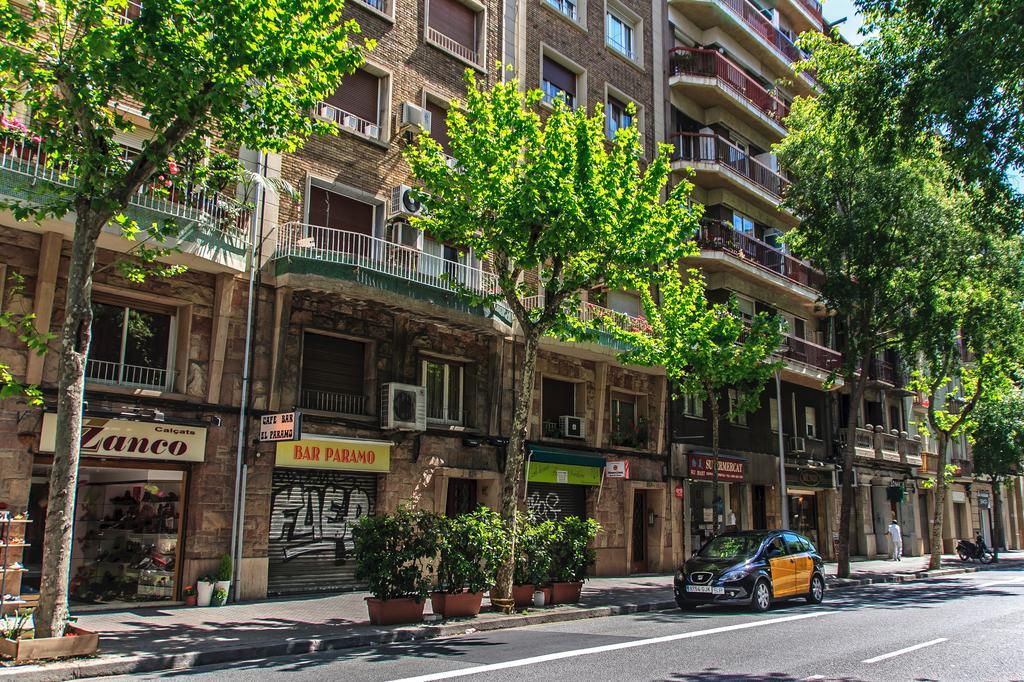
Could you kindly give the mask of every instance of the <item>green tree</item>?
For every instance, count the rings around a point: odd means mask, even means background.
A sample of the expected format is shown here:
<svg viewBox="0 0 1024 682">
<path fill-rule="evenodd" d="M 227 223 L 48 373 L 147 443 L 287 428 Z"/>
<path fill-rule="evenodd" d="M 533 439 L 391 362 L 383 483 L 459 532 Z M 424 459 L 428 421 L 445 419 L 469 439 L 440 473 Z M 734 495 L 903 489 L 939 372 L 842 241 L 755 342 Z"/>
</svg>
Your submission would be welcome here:
<svg viewBox="0 0 1024 682">
<path fill-rule="evenodd" d="M 881 84 L 875 64 L 856 48 L 819 35 L 804 35 L 801 44 L 813 52 L 810 62 L 796 68 L 814 68 L 823 90 L 818 98 L 797 98 L 786 121 L 790 134 L 775 148 L 781 162 L 794 177 L 783 204 L 801 218 L 801 225 L 786 236 L 794 252 L 822 271 L 821 302 L 834 316 L 844 342 L 844 360 L 836 373 L 843 378 L 851 396 L 846 424 L 838 555 L 839 576 L 849 576 L 849 542 L 853 503 L 852 475 L 858 410 L 868 382 L 867 368 L 880 351 L 899 346 L 913 316 L 911 300 L 956 268 L 955 229 L 966 213 L 962 196 L 951 189 L 950 171 L 934 138 L 921 133 L 912 145 L 894 145 L 898 131 L 890 118 L 865 117 L 861 102 L 876 98 Z"/>
<path fill-rule="evenodd" d="M 927 428 L 937 439 L 937 471 L 946 471 L 949 442 L 962 433 L 973 439 L 980 432 L 975 412 L 979 406 L 1000 404 L 1014 389 L 1012 378 L 1019 372 L 1022 357 L 1020 337 L 1024 332 L 1024 317 L 1020 303 L 1024 294 L 1020 239 L 1000 239 L 968 229 L 970 238 L 961 240 L 955 259 L 960 263 L 960 270 L 920 291 L 904 342 L 906 353 L 919 361 L 911 387 L 928 395 Z M 935 507 L 931 533 L 931 568 L 940 568 L 945 497 L 950 482 L 945 476 L 937 476 L 933 490 Z"/>
<path fill-rule="evenodd" d="M 42 584 L 35 619 L 37 636 L 60 636 L 66 623 L 68 578 L 86 360 L 90 341 L 92 280 L 98 235 L 112 221 L 129 240 L 145 234 L 161 241 L 175 232 L 172 223 L 140 225 L 124 215 L 130 199 L 156 177 L 165 185 L 179 169 L 175 157 L 199 161 L 208 140 L 260 150 L 283 151 L 294 149 L 310 134 L 330 132 L 331 125 L 308 116 L 315 104 L 335 91 L 342 75 L 359 66 L 363 47 L 349 42 L 359 26 L 341 18 L 342 0 L 271 0 L 247 1 L 147 0 L 134 18 L 126 0 L 31 0 L 15 4 L 0 0 L 0 102 L 6 111 L 28 111 L 46 164 L 63 181 L 35 203 L 13 205 L 19 219 L 75 218 L 65 309 L 60 338 L 57 432 L 47 512 Z M 135 129 L 126 111 L 139 110 L 151 135 L 138 154 L 129 158 L 115 141 L 115 132 Z M 174 273 L 154 263 L 160 249 L 143 254 L 157 274 Z"/>
<path fill-rule="evenodd" d="M 987 476 L 992 483 L 994 498 L 995 535 L 993 544 L 996 551 L 1005 544 L 1004 531 L 1002 520 L 1002 486 L 1013 477 L 1024 471 L 1024 395 L 1018 385 L 994 399 L 981 402 L 976 409 L 972 450 L 975 476 Z"/>
<path fill-rule="evenodd" d="M 706 284 L 702 274 L 696 269 L 688 270 L 685 280 L 673 264 L 666 266 L 660 274 L 657 299 L 648 289 L 641 289 L 645 312 L 651 329 L 647 331 L 618 330 L 613 332 L 631 347 L 620 356 L 624 362 L 665 368 L 667 378 L 677 393 L 693 395 L 710 406 L 710 420 L 712 428 L 713 488 L 718 498 L 719 435 L 722 418 L 734 419 L 757 409 L 763 389 L 782 363 L 771 358 L 778 351 L 782 339 L 781 322 L 776 316 L 758 313 L 749 325 L 743 321 L 734 295 L 727 303 L 709 303 L 706 297 Z M 722 401 L 727 389 L 735 389 L 736 399 L 728 401 L 723 411 Z M 713 533 L 718 533 L 718 515 L 716 511 L 713 523 Z"/>
<path fill-rule="evenodd" d="M 575 338 L 589 330 L 579 322 L 580 292 L 601 285 L 618 286 L 666 259 L 678 259 L 696 226 L 696 218 L 686 206 L 687 186 L 676 187 L 664 201 L 661 195 L 670 170 L 669 149 L 663 146 L 646 167 L 641 162 L 643 152 L 636 126 L 620 130 L 609 145 L 603 115 L 570 109 L 559 100 L 543 118 L 538 112 L 540 91 L 522 92 L 514 79 L 486 89 L 468 72 L 466 108 L 450 107 L 447 120 L 455 164 L 450 166 L 439 145 L 426 134 L 406 149 L 406 158 L 422 185 L 426 215 L 413 223 L 438 238 L 473 250 L 488 261 L 494 280 L 492 293 L 480 302 L 508 307 L 523 338 L 525 354 L 519 373 L 501 497 L 502 517 L 514 539 L 516 534 L 516 502 L 530 415 L 539 341 L 543 334 Z M 494 597 L 511 609 L 513 563 L 510 558 L 500 569 Z"/>
</svg>

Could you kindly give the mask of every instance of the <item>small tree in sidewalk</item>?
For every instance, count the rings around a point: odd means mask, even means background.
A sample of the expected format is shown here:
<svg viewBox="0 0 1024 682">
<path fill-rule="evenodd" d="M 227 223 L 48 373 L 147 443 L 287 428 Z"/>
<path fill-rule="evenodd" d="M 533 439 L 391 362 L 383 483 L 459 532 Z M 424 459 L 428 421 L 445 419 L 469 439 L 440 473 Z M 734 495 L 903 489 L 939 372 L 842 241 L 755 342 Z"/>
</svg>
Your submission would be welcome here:
<svg viewBox="0 0 1024 682">
<path fill-rule="evenodd" d="M 975 476 L 988 478 L 993 487 L 994 551 L 1005 546 L 1005 532 L 1002 515 L 1002 487 L 1013 477 L 1024 471 L 1024 396 L 1019 386 L 1014 386 L 1003 394 L 979 404 L 974 417 L 976 425 L 973 437 L 972 449 Z"/>
<path fill-rule="evenodd" d="M 669 381 L 680 393 L 692 395 L 710 406 L 710 420 L 712 428 L 712 479 L 714 494 L 719 499 L 719 438 L 722 419 L 736 420 L 758 408 L 763 389 L 782 362 L 772 360 L 782 341 L 780 321 L 773 315 L 759 312 L 748 325 L 742 318 L 735 297 L 724 303 L 709 304 L 706 295 L 706 282 L 698 270 L 689 270 L 684 281 L 677 266 L 673 264 L 665 267 L 660 274 L 657 300 L 647 288 L 642 290 L 644 307 L 651 329 L 650 333 L 627 331 L 613 332 L 631 347 L 621 355 L 624 362 L 664 367 Z M 713 522 L 713 534 L 719 531 L 719 515 L 716 509 Z M 733 391 L 724 411 L 722 405 L 723 396 L 727 390 Z"/>
<path fill-rule="evenodd" d="M 609 145 L 603 114 L 570 109 L 559 99 L 543 117 L 539 113 L 540 91 L 521 92 L 516 81 L 501 82 L 489 89 L 479 84 L 469 71 L 465 107 L 451 106 L 447 119 L 454 164 L 450 164 L 439 145 L 426 134 L 406 150 L 406 158 L 423 185 L 424 216 L 413 223 L 439 239 L 452 242 L 489 260 L 495 287 L 477 302 L 508 307 L 523 338 L 525 357 L 519 368 L 501 498 L 502 517 L 514 539 L 519 480 L 522 475 L 540 337 L 547 335 L 573 336 L 580 333 L 580 291 L 635 280 L 653 264 L 680 257 L 698 222 L 686 203 L 689 186 L 678 185 L 664 201 L 661 196 L 670 170 L 669 148 L 663 145 L 648 165 L 642 164 L 643 150 L 636 125 L 618 131 Z M 502 565 L 493 595 L 511 610 L 512 559 Z"/>
<path fill-rule="evenodd" d="M 176 233 L 174 221 L 139 226 L 125 211 L 141 189 L 156 200 L 175 201 L 173 177 L 183 170 L 174 159 L 206 148 L 208 141 L 216 138 L 228 145 L 275 151 L 293 150 L 311 133 L 332 131 L 333 125 L 308 116 L 316 103 L 334 92 L 342 76 L 361 64 L 361 47 L 348 42 L 359 26 L 342 18 L 342 0 L 240 1 L 146 0 L 135 15 L 125 0 L 28 0 L 0 3 L 0 105 L 6 111 L 31 111 L 27 144 L 55 182 L 32 203 L 6 202 L 20 220 L 75 219 L 60 344 L 56 439 L 50 479 L 39 608 L 34 613 L 37 637 L 62 636 L 67 618 L 67 597 L 86 363 L 91 337 L 92 285 L 98 239 L 105 226 L 116 222 L 123 236 L 134 241 L 143 231 L 160 243 Z M 144 266 L 126 271 L 137 282 L 149 273 L 173 274 L 180 269 L 156 262 L 166 249 L 135 250 Z M 129 153 L 116 142 L 117 133 L 137 130 L 146 140 L 135 153 Z M 199 212 L 220 214 L 205 192 Z"/>
</svg>

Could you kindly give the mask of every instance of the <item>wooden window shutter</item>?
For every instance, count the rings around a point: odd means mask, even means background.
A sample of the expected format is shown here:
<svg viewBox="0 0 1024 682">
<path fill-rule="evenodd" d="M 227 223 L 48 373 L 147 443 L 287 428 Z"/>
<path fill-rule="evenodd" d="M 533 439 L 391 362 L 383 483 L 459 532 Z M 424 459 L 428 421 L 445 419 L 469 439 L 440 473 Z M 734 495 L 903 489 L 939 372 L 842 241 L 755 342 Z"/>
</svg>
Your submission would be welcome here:
<svg viewBox="0 0 1024 682">
<path fill-rule="evenodd" d="M 567 68 L 561 64 L 545 56 L 543 59 L 543 79 L 549 82 L 561 90 L 576 98 L 577 90 L 577 74 Z"/>
<path fill-rule="evenodd" d="M 339 109 L 375 124 L 379 124 L 379 108 L 380 78 L 362 69 L 359 69 L 343 78 L 337 91 L 327 99 L 326 103 Z"/>
<path fill-rule="evenodd" d="M 425 108 L 431 113 L 431 136 L 442 148 L 446 153 L 450 153 L 450 140 L 447 123 L 447 109 L 428 100 Z"/>
<path fill-rule="evenodd" d="M 477 14 L 470 8 L 457 0 L 429 0 L 429 25 L 436 30 L 459 43 L 473 52 L 477 49 L 476 31 L 477 21 Z"/>
</svg>

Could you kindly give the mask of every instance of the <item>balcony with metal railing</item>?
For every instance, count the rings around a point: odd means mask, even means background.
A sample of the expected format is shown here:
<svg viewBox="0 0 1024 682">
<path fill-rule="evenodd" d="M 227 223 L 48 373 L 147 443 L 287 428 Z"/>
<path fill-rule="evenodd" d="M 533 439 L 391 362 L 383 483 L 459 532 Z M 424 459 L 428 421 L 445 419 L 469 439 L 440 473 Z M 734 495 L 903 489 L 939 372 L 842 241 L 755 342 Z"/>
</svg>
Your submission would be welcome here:
<svg viewBox="0 0 1024 682">
<path fill-rule="evenodd" d="M 808 297 L 816 300 L 823 280 L 823 275 L 808 264 L 748 234 L 735 230 L 731 224 L 723 221 L 710 219 L 703 221 L 696 240 L 702 252 L 720 252 L 726 254 L 738 266 L 751 266 L 766 277 L 790 289 L 795 285 Z"/>
<path fill-rule="evenodd" d="M 337 414 L 360 416 L 368 415 L 367 400 L 365 395 L 352 394 L 303 388 L 300 392 L 299 408 Z"/>
<path fill-rule="evenodd" d="M 956 476 L 962 478 L 969 478 L 973 476 L 974 472 L 973 460 L 960 458 L 950 458 L 950 464 L 957 468 Z"/>
<path fill-rule="evenodd" d="M 382 129 L 376 121 L 368 121 L 323 101 L 317 103 L 314 112 L 316 117 L 334 122 L 339 127 L 373 139 L 380 139 Z"/>
<path fill-rule="evenodd" d="M 156 223 L 171 220 L 177 225 L 178 235 L 159 245 L 166 248 L 177 247 L 181 251 L 235 270 L 244 270 L 244 261 L 249 234 L 250 215 L 218 192 L 194 184 L 167 179 L 162 181 L 154 180 L 140 187 L 130 198 L 126 215 L 137 222 L 142 232 L 135 242 L 147 239 L 147 229 Z M 0 140 L 0 195 L 30 204 L 39 204 L 56 199 L 62 190 L 77 186 L 77 168 L 73 163 L 50 159 L 36 142 L 28 141 Z M 120 226 L 109 225 L 104 231 L 120 235 Z M 125 240 L 126 249 L 136 245 Z M 64 220 L 74 220 L 71 214 Z"/>
<path fill-rule="evenodd" d="M 788 363 L 795 362 L 825 372 L 831 372 L 839 368 L 842 362 L 842 354 L 835 350 L 819 345 L 798 337 L 787 334 L 784 338 L 784 349 L 781 355 Z"/>
<path fill-rule="evenodd" d="M 278 277 L 313 275 L 353 281 L 369 287 L 401 294 L 472 314 L 487 315 L 493 312 L 505 321 L 510 322 L 508 310 L 498 303 L 492 310 L 469 302 L 472 296 L 484 297 L 498 292 L 495 276 L 480 266 L 424 252 L 419 249 L 365 234 L 295 222 L 278 226 L 276 249 L 272 257 L 273 268 Z"/>
<path fill-rule="evenodd" d="M 732 35 L 746 48 L 760 58 L 773 59 L 784 71 L 805 58 L 804 54 L 789 37 L 773 24 L 772 20 L 748 0 L 672 0 L 673 4 L 687 7 L 686 17 L 703 29 L 721 27 L 732 30 Z M 816 82 L 812 74 L 805 72 L 801 77 L 805 85 L 810 85 Z M 801 79 L 791 79 L 798 84 Z"/>
<path fill-rule="evenodd" d="M 153 367 L 133 365 L 120 362 L 99 360 L 94 358 L 88 358 L 86 365 L 86 382 L 129 388 L 139 388 L 163 391 L 170 390 L 174 375 L 165 367 Z"/>
<path fill-rule="evenodd" d="M 627 344 L 615 338 L 604 329 L 614 326 L 627 331 L 638 332 L 651 332 L 650 324 L 645 317 L 628 315 L 584 300 L 580 305 L 577 315 L 578 319 L 590 328 L 597 330 L 597 342 L 603 345 L 609 346 L 618 350 L 627 350 Z M 537 295 L 523 298 L 523 305 L 528 310 L 542 307 L 544 302 L 544 296 Z"/>
<path fill-rule="evenodd" d="M 808 31 L 822 31 L 824 23 L 822 4 L 817 0 L 779 0 L 776 7 L 777 10 L 782 10 L 796 32 L 801 33 Z"/>
<path fill-rule="evenodd" d="M 719 135 L 714 134 L 679 132 L 671 135 L 673 147 L 672 167 L 675 171 L 693 167 L 696 175 L 694 183 L 705 189 L 725 188 L 737 191 L 747 199 L 757 203 L 766 210 L 777 210 L 790 181 L 782 175 Z M 784 210 L 778 210 L 779 215 L 795 224 L 795 218 Z"/>
<path fill-rule="evenodd" d="M 480 56 L 477 50 L 464 45 L 458 41 L 439 31 L 433 27 L 428 25 L 425 29 L 425 37 L 427 41 L 432 43 L 438 47 L 476 66 L 480 66 Z"/>
<path fill-rule="evenodd" d="M 756 124 L 769 136 L 782 137 L 786 133 L 782 121 L 789 113 L 790 108 L 788 103 L 768 90 L 734 62 L 715 50 L 699 48 L 676 47 L 669 51 L 670 86 L 682 86 L 681 93 L 706 108 L 723 105 Z"/>
</svg>

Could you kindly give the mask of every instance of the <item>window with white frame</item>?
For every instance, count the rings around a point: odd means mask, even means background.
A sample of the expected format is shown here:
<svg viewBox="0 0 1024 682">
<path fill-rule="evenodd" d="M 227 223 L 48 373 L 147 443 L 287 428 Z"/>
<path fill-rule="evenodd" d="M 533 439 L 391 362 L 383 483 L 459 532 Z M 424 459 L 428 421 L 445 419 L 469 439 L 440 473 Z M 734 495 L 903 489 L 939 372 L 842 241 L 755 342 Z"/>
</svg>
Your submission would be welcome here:
<svg viewBox="0 0 1024 682">
<path fill-rule="evenodd" d="M 630 127 L 634 121 L 634 115 L 629 113 L 627 103 L 611 94 L 607 96 L 606 113 L 606 133 L 609 138 L 613 140 L 618 130 Z"/>
<path fill-rule="evenodd" d="M 743 426 L 747 426 L 748 424 L 747 413 L 735 414 L 735 410 L 742 397 L 740 393 L 735 389 L 728 389 L 728 404 L 730 415 L 730 422 L 736 425 Z"/>
<path fill-rule="evenodd" d="M 626 17 L 624 13 L 609 7 L 606 11 L 606 44 L 630 60 L 636 60 L 636 51 L 635 38 L 636 28 L 635 23 Z"/>
<path fill-rule="evenodd" d="M 745 234 L 749 236 L 754 236 L 755 232 L 755 224 L 752 218 L 738 211 L 734 210 L 732 220 L 733 227 L 735 231 Z"/>
<path fill-rule="evenodd" d="M 172 382 L 172 331 L 175 317 L 170 311 L 138 306 L 134 303 L 98 302 L 93 303 L 92 337 L 86 367 L 86 378 L 93 382 L 114 385 L 169 390 Z"/>
<path fill-rule="evenodd" d="M 427 420 L 455 424 L 462 424 L 462 401 L 464 370 L 462 364 L 436 359 L 424 359 L 422 363 L 422 380 L 426 390 Z"/>
<path fill-rule="evenodd" d="M 690 393 L 684 393 L 680 399 L 684 416 L 695 418 L 704 418 L 704 401 L 702 395 Z"/>
<path fill-rule="evenodd" d="M 577 3 L 570 0 L 545 0 L 550 7 L 574 21 L 578 21 L 578 12 Z"/>
<path fill-rule="evenodd" d="M 382 133 L 387 116 L 386 109 L 388 99 L 389 81 L 388 76 L 373 72 L 365 68 L 360 68 L 344 77 L 335 93 L 317 105 L 316 110 L 317 117 L 333 121 L 342 128 L 375 139 L 382 139 Z"/>
<path fill-rule="evenodd" d="M 485 14 L 484 10 L 458 0 L 427 0 L 427 23 L 425 31 L 427 41 L 469 63 L 480 67 L 482 61 Z"/>
<path fill-rule="evenodd" d="M 543 101 L 552 105 L 557 99 L 563 99 L 568 107 L 575 108 L 578 102 L 577 94 L 579 74 L 562 63 L 545 54 L 542 60 L 542 83 Z"/>
<path fill-rule="evenodd" d="M 818 439 L 817 418 L 816 408 L 812 406 L 805 406 L 805 434 L 807 438 Z"/>
</svg>

